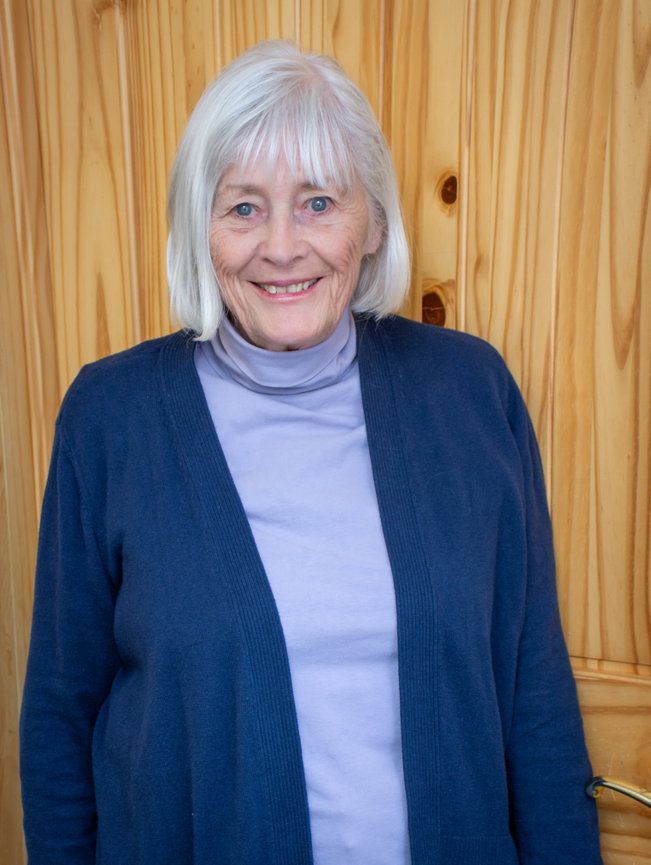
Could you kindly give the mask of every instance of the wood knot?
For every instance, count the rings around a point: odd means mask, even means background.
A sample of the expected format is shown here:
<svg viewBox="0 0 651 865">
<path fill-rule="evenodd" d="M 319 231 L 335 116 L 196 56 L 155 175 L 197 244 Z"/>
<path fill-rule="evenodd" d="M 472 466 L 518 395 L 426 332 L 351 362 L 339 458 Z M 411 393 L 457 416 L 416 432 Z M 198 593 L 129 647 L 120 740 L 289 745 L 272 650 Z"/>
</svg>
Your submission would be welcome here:
<svg viewBox="0 0 651 865">
<path fill-rule="evenodd" d="M 437 291 L 430 291 L 422 296 L 422 321 L 427 324 L 441 326 L 445 326 L 446 314 L 445 306 L 441 297 Z"/>
<path fill-rule="evenodd" d="M 436 191 L 439 201 L 442 203 L 444 210 L 449 211 L 453 209 L 456 204 L 458 193 L 458 183 L 457 174 L 452 171 L 446 171 L 440 177 L 437 183 Z"/>
</svg>

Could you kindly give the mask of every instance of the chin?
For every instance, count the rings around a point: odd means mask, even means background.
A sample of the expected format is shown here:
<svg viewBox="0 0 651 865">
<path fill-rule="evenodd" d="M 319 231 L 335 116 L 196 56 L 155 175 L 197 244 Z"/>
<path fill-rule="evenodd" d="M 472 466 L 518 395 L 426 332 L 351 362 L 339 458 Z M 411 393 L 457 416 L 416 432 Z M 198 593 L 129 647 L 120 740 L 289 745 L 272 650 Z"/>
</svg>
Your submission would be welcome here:
<svg viewBox="0 0 651 865">
<path fill-rule="evenodd" d="M 280 328 L 260 334 L 260 341 L 256 343 L 264 348 L 277 351 L 292 350 L 298 350 L 312 347 L 325 340 L 332 333 L 336 326 L 336 321 L 332 326 L 324 325 L 317 326 L 309 325 L 302 327 L 295 327 Z"/>
<path fill-rule="evenodd" d="M 293 333 L 275 335 L 266 340 L 264 346 L 270 350 L 281 351 L 290 351 L 299 350 L 311 347 L 323 341 L 324 337 L 319 334 L 298 334 Z"/>
</svg>

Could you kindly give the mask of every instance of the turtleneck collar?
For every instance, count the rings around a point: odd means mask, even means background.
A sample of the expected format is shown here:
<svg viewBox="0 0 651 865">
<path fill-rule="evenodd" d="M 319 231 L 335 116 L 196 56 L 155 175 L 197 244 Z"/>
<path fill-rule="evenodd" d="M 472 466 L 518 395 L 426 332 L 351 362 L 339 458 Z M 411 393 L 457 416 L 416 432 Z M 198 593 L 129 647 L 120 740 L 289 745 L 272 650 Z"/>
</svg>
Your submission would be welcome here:
<svg viewBox="0 0 651 865">
<path fill-rule="evenodd" d="M 224 317 L 215 335 L 206 346 L 205 355 L 218 373 L 225 374 L 248 389 L 262 393 L 283 394 L 302 393 L 327 386 L 341 379 L 351 369 L 356 357 L 356 329 L 351 312 L 346 310 L 332 334 L 322 342 L 310 348 L 291 351 L 271 351 L 257 347 L 245 340 L 237 331 L 228 318 Z"/>
</svg>

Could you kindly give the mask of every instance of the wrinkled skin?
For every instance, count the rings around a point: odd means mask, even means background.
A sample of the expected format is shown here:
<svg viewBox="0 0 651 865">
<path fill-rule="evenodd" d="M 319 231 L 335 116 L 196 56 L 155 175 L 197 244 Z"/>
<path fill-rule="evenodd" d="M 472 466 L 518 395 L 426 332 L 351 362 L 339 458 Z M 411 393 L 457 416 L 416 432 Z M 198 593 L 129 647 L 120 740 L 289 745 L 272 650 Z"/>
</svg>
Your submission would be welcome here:
<svg viewBox="0 0 651 865">
<path fill-rule="evenodd" d="M 303 177 L 293 175 L 285 162 L 272 167 L 259 162 L 246 169 L 234 165 L 225 172 L 218 187 L 214 202 L 210 235 L 210 251 L 225 305 L 235 326 L 248 341 L 261 348 L 278 351 L 308 348 L 321 342 L 332 333 L 353 295 L 358 279 L 363 256 L 377 251 L 382 234 L 370 216 L 366 193 L 358 180 L 350 191 L 344 192 L 329 184 L 322 188 L 311 187 Z M 296 293 L 287 292 L 287 286 L 306 285 L 314 280 L 314 284 Z"/>
</svg>

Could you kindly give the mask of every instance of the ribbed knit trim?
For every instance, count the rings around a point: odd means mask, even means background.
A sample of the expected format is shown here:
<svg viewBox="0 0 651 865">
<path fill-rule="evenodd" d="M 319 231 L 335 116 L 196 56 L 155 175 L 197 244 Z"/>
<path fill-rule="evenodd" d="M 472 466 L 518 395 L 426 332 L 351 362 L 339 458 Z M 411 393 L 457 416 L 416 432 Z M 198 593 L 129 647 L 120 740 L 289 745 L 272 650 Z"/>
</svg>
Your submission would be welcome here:
<svg viewBox="0 0 651 865">
<path fill-rule="evenodd" d="M 357 322 L 360 378 L 370 455 L 383 530 L 393 574 L 396 595 L 402 743 L 412 865 L 431 865 L 438 862 L 438 811 L 432 820 L 432 807 L 438 807 L 439 763 L 438 759 L 437 676 L 437 638 L 434 578 L 429 570 L 419 530 L 419 519 L 411 493 L 412 486 L 408 462 L 402 445 L 401 420 L 397 407 L 391 367 L 374 322 L 362 319 Z"/>
<path fill-rule="evenodd" d="M 510 836 L 441 836 L 440 859 L 431 861 L 440 861 L 441 865 L 518 865 L 519 859 L 513 840 Z"/>
<path fill-rule="evenodd" d="M 223 589 L 231 595 L 247 649 L 257 696 L 257 712 L 270 808 L 270 837 L 274 838 L 273 865 L 309 865 L 313 863 L 308 807 L 301 747 L 284 636 L 274 599 L 244 511 L 218 440 L 193 359 L 194 343 L 189 336 L 179 332 L 165 347 L 161 355 L 161 379 L 177 442 L 212 530 L 215 546 L 223 549 L 225 558 L 220 562 L 220 571 L 225 574 Z M 232 539 L 228 548 L 218 542 L 225 537 Z"/>
</svg>

